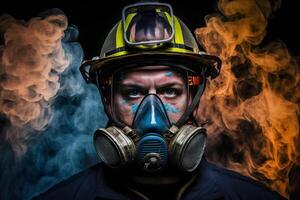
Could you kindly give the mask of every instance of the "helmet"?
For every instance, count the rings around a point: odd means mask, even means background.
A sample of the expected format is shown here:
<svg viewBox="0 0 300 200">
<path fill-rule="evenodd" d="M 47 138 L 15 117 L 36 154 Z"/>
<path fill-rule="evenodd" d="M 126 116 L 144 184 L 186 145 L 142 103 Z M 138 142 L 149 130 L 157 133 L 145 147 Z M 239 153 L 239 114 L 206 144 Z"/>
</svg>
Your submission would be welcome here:
<svg viewBox="0 0 300 200">
<path fill-rule="evenodd" d="M 103 98 L 103 96 L 109 96 L 111 83 L 111 74 L 117 70 L 123 69 L 129 67 L 135 67 L 145 65 L 158 65 L 156 64 L 175 65 L 173 64 L 184 66 L 188 70 L 192 70 L 202 75 L 206 78 L 210 77 L 212 79 L 218 76 L 221 68 L 221 61 L 217 56 L 208 55 L 204 52 L 199 51 L 198 45 L 189 29 L 179 18 L 173 15 L 172 7 L 168 4 L 152 2 L 147 3 L 138 3 L 127 6 L 123 9 L 122 19 L 112 28 L 105 40 L 101 50 L 100 56 L 87 61 L 84 61 L 80 68 L 83 77 L 87 83 L 96 84 L 99 89 L 103 103 L 107 102 L 107 98 Z M 129 35 L 131 29 L 129 29 L 139 22 L 144 23 L 152 16 L 151 12 L 157 15 L 163 27 L 163 29 L 167 29 L 167 36 L 160 39 L 150 40 L 132 40 Z M 120 125 L 108 111 L 104 105 L 108 117 L 117 124 Z M 196 77 L 189 77 L 189 82 L 193 83 L 199 81 Z M 139 16 L 144 15 L 146 20 Z M 191 108 L 189 114 L 194 109 Z M 185 120 L 189 117 L 185 115 Z M 183 123 L 184 120 L 179 120 Z"/>
<path fill-rule="evenodd" d="M 85 61 L 80 69 L 84 78 L 87 83 L 92 83 L 96 84 L 96 73 L 99 75 L 103 75 L 108 72 L 111 72 L 132 62 L 137 63 L 159 63 L 168 61 L 173 62 L 186 62 L 193 65 L 186 65 L 189 66 L 196 66 L 196 68 L 205 68 L 205 72 L 207 77 L 215 78 L 219 74 L 221 63 L 220 59 L 217 57 L 205 54 L 204 52 L 200 52 L 197 44 L 192 34 L 185 24 L 178 18 L 172 15 L 170 25 L 173 26 L 173 34 L 170 36 L 168 41 L 154 41 L 157 46 L 149 45 L 134 45 L 128 41 L 126 36 L 125 36 L 126 32 L 124 23 L 128 23 L 126 19 L 124 19 L 124 10 L 129 9 L 128 6 L 123 9 L 123 20 L 119 21 L 111 30 L 106 38 L 101 50 L 100 56 L 89 61 Z M 139 7 L 147 5 L 152 5 L 169 6 L 168 4 L 158 3 L 139 3 L 131 6 Z M 128 17 L 132 22 L 133 18 Z M 92 67 L 87 70 L 87 66 Z M 172 11 L 171 6 L 170 9 Z"/>
</svg>

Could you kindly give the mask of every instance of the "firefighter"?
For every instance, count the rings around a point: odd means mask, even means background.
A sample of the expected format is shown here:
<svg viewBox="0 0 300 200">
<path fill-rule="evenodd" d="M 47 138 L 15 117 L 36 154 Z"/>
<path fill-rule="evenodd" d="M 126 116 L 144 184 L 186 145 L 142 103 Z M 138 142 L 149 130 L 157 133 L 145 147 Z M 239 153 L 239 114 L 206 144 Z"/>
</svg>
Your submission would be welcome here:
<svg viewBox="0 0 300 200">
<path fill-rule="evenodd" d="M 94 132 L 94 144 L 97 154 L 102 162 L 60 183 L 41 195 L 37 199 L 166 199 L 281 199 L 282 197 L 256 181 L 210 163 L 204 158 L 207 134 L 196 116 L 200 98 L 204 91 L 207 79 L 214 79 L 220 74 L 221 62 L 219 58 L 199 51 L 197 44 L 192 34 L 183 22 L 173 14 L 172 8 L 169 4 L 153 2 L 144 2 L 126 6 L 122 12 L 122 20 L 117 23 L 109 33 L 104 43 L 99 58 L 84 62 L 80 68 L 82 74 L 87 83 L 94 84 L 98 87 L 104 108 L 109 120 L 106 128 L 100 128 Z"/>
</svg>

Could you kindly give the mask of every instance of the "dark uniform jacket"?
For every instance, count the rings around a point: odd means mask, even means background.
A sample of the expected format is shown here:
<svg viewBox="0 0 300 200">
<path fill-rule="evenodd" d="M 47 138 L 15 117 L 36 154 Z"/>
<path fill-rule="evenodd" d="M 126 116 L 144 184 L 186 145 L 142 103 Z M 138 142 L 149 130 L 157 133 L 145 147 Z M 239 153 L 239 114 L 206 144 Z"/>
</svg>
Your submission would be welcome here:
<svg viewBox="0 0 300 200">
<path fill-rule="evenodd" d="M 200 165 L 197 178 L 191 186 L 187 188 L 182 196 L 181 200 L 216 200 L 222 199 L 226 200 L 233 199 L 247 199 L 251 200 L 266 199 L 270 199 L 275 200 L 284 198 L 277 193 L 270 190 L 260 183 L 237 173 L 217 166 L 203 159 Z M 56 185 L 52 188 L 36 197 L 33 199 L 58 200 L 67 200 L 72 199 L 77 200 L 81 199 L 88 200 L 119 200 L 140 199 L 136 196 L 132 196 L 119 191 L 116 187 L 112 187 L 107 183 L 110 181 L 115 181 L 116 183 L 121 180 L 108 180 L 104 174 L 104 167 L 102 163 L 96 165 L 87 169 Z"/>
</svg>

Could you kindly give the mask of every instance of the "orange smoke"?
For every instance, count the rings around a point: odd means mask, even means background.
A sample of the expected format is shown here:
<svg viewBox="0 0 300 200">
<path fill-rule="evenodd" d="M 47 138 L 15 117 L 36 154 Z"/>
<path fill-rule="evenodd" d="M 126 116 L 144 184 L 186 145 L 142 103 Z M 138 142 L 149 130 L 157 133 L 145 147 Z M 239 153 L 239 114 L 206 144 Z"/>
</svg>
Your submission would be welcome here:
<svg viewBox="0 0 300 200">
<path fill-rule="evenodd" d="M 198 40 L 208 53 L 221 57 L 223 63 L 220 77 L 215 80 L 209 82 L 207 90 L 201 100 L 202 104 L 198 114 L 203 118 L 210 118 L 212 123 L 208 128 L 210 146 L 207 153 L 210 160 L 221 164 L 238 172 L 256 179 L 264 183 L 284 196 L 288 196 L 289 186 L 288 174 L 291 168 L 296 165 L 300 166 L 299 157 L 300 148 L 299 127 L 299 115 L 300 85 L 299 60 L 292 56 L 284 44 L 279 42 L 274 42 L 264 47 L 259 46 L 266 34 L 267 18 L 279 5 L 272 4 L 267 0 L 220 0 L 217 7 L 221 13 L 206 17 L 206 27 L 196 29 L 195 33 Z"/>
<path fill-rule="evenodd" d="M 55 96 L 59 88 L 59 74 L 69 65 L 69 61 L 63 50 L 61 40 L 64 35 L 64 31 L 67 27 L 67 19 L 62 13 L 42 17 L 33 18 L 28 22 L 18 21 L 11 17 L 6 15 L 0 16 L 0 32 L 4 32 L 4 44 L 1 48 L 0 79 L 0 113 L 3 113 L 10 120 L 11 126 L 10 130 L 6 130 L 6 138 L 11 144 L 16 154 L 23 154 L 26 146 L 22 144 L 28 136 L 25 130 L 25 125 L 27 125 L 35 130 L 41 130 L 48 124 L 50 117 L 50 106 L 51 98 Z"/>
</svg>

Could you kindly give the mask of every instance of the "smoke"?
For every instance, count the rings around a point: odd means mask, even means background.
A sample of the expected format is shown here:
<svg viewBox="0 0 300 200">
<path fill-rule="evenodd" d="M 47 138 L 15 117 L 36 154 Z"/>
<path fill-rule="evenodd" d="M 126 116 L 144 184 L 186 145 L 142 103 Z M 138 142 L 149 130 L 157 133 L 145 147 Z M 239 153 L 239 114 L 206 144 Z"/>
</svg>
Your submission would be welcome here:
<svg viewBox="0 0 300 200">
<path fill-rule="evenodd" d="M 268 186 L 285 196 L 298 197 L 300 186 L 299 168 L 300 164 L 299 156 L 300 148 L 299 126 L 300 78 L 299 58 L 292 55 L 282 41 L 276 41 L 264 46 L 260 45 L 266 35 L 267 21 L 271 14 L 280 7 L 280 1 L 257 0 L 219 0 L 218 5 L 219 13 L 206 16 L 206 27 L 198 28 L 195 32 L 197 39 L 209 54 L 219 56 L 223 63 L 220 77 L 215 80 L 209 82 L 208 87 L 202 98 L 202 104 L 199 110 L 199 116 L 210 119 L 211 123 L 208 129 L 209 135 L 209 148 L 207 154 L 209 159 L 222 165 L 263 182 Z"/>
<path fill-rule="evenodd" d="M 79 44 L 75 42 L 79 32 L 76 27 L 68 24 L 66 16 L 57 9 L 47 11 L 27 22 L 17 20 L 10 16 L 6 15 L 0 17 L 1 44 L 0 49 L 0 157 L 0 199 L 28 199 L 75 173 L 97 162 L 92 143 L 92 135 L 95 129 L 104 125 L 107 120 L 102 114 L 103 110 L 96 88 L 85 85 L 78 69 L 84 55 Z M 208 117 L 212 123 L 208 127 L 209 137 L 207 157 L 211 160 L 262 182 L 280 193 L 293 199 L 299 198 L 300 169 L 299 106 L 299 59 L 290 54 L 286 46 L 278 40 L 265 46 L 260 45 L 266 34 L 267 20 L 280 5 L 279 1 L 255 0 L 219 0 L 219 12 L 206 17 L 206 26 L 195 31 L 198 40 L 209 54 L 219 56 L 223 62 L 221 75 L 215 80 L 209 82 L 201 103 L 199 115 L 203 119 Z"/>
<path fill-rule="evenodd" d="M 4 15 L 0 17 L 0 30 L 2 38 L 0 49 L 1 62 L 0 67 L 0 180 L 1 189 L 0 199 L 29 199 L 65 178 L 97 162 L 96 156 L 92 144 L 92 135 L 95 129 L 106 124 L 106 116 L 100 115 L 104 111 L 96 88 L 85 84 L 79 72 L 79 67 L 83 58 L 83 52 L 80 45 L 74 41 L 78 38 L 78 31 L 76 27 L 68 24 L 66 16 L 59 9 L 51 9 L 26 22 L 17 20 L 10 16 Z"/>
<path fill-rule="evenodd" d="M 5 31 L 4 36 L 4 45 L 1 52 L 1 67 L 2 71 L 1 80 L 1 91 L 0 112 L 6 115 L 9 119 L 13 128 L 6 133 L 6 138 L 12 145 L 13 149 L 17 154 L 21 154 L 26 150 L 26 146 L 22 141 L 27 138 L 28 133 L 22 131 L 22 127 L 27 124 L 37 130 L 42 130 L 47 124 L 51 115 L 51 110 L 49 106 L 50 99 L 57 94 L 60 85 L 58 81 L 60 75 L 66 68 L 69 64 L 69 60 L 63 49 L 60 41 L 67 26 L 67 20 L 64 15 L 57 13 L 57 15 L 51 15 L 44 18 L 33 18 L 27 23 L 18 22 L 14 19 L 8 16 L 2 16 L 1 23 L 1 30 Z"/>
</svg>

